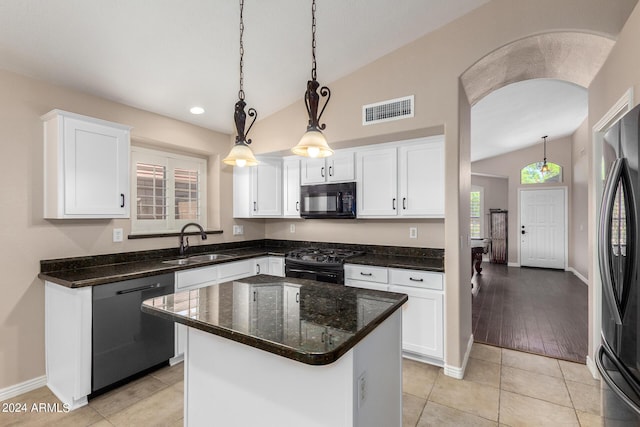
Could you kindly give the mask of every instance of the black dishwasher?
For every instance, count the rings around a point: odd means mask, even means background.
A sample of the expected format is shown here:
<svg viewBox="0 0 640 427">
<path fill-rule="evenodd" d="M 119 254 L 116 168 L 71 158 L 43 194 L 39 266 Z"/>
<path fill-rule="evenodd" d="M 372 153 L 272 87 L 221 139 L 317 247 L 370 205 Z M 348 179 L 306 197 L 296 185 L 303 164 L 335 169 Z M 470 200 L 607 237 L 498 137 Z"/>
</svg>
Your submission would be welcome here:
<svg viewBox="0 0 640 427">
<path fill-rule="evenodd" d="M 141 304 L 144 300 L 174 293 L 174 274 L 172 273 L 100 285 L 93 287 L 92 357 L 92 392 L 105 388 L 119 381 L 160 364 L 165 363 L 174 355 L 174 322 L 141 312 Z"/>
</svg>

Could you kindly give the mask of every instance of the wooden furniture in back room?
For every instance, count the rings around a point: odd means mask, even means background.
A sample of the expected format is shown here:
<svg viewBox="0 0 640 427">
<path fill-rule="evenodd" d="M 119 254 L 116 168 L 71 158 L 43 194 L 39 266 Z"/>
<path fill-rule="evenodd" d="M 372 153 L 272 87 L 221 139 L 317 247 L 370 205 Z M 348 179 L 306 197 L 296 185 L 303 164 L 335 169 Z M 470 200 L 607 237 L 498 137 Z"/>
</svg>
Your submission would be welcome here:
<svg viewBox="0 0 640 427">
<path fill-rule="evenodd" d="M 507 264 L 508 250 L 508 211 L 499 209 L 490 209 L 490 235 L 491 241 L 490 262 L 498 264 Z"/>
</svg>

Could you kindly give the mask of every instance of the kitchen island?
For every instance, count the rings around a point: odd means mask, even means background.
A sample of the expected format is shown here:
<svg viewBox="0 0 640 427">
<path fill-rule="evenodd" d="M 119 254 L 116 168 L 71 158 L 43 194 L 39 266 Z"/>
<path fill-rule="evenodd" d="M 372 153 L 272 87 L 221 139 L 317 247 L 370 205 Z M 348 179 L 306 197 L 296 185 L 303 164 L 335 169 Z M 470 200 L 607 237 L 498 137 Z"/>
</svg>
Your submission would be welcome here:
<svg viewBox="0 0 640 427">
<path fill-rule="evenodd" d="M 151 299 L 143 303 L 141 310 L 189 326 L 185 359 L 185 426 L 211 425 L 238 426 L 254 425 L 311 426 L 402 426 L 401 306 L 407 301 L 407 295 L 346 287 L 301 279 L 262 275 Z"/>
</svg>

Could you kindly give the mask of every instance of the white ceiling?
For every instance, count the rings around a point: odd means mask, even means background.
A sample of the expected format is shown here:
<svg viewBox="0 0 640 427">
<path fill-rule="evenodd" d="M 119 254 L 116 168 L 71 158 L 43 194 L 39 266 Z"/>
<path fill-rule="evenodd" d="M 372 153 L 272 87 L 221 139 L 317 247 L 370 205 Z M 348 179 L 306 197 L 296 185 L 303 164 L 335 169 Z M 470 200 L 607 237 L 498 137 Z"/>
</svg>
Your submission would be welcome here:
<svg viewBox="0 0 640 427">
<path fill-rule="evenodd" d="M 542 142 L 541 136 L 548 135 L 547 142 L 573 134 L 588 115 L 588 97 L 586 88 L 564 81 L 549 79 L 533 79 L 511 84 L 494 91 L 475 104 L 471 111 L 471 160 L 475 161 L 524 148 Z"/>
<path fill-rule="evenodd" d="M 238 85 L 239 1 L 233 0 L 1 0 L 0 5 L 0 68 L 6 69 L 222 132 L 233 133 L 233 106 L 237 99 Z M 323 84 L 328 84 L 478 7 L 489 0 L 404 0 L 398 3 L 387 0 L 317 0 L 317 35 L 318 79 Z M 311 67 L 310 36 L 310 0 L 245 0 L 245 89 L 248 106 L 256 108 L 261 119 L 303 98 Z M 572 84 L 551 80 L 537 79 L 510 85 L 491 93 L 472 108 L 472 161 L 539 143 L 541 135 L 548 134 L 551 139 L 571 134 L 587 115 L 586 90 Z M 195 105 L 204 107 L 205 113 L 198 117 L 187 111 Z"/>
<path fill-rule="evenodd" d="M 238 85 L 239 1 L 233 0 L 1 0 L 0 5 L 0 67 L 40 79 L 70 87 L 129 105 L 227 133 L 233 133 L 233 106 L 237 99 Z M 489 0 L 348 0 L 317 0 L 317 39 L 318 81 L 327 84 L 453 20 Z M 257 108 L 260 119 L 302 98 L 311 69 L 311 0 L 245 0 L 245 91 L 248 106 Z M 192 115 L 187 111 L 194 105 L 202 106 L 207 111 L 201 116 Z"/>
</svg>

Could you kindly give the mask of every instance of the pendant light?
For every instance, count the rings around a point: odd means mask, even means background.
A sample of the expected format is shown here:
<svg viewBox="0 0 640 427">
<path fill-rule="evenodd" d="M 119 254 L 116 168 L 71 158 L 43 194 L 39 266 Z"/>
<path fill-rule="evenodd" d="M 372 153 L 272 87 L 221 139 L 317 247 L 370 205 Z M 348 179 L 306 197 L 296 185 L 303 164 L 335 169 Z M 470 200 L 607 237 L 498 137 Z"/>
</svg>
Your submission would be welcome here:
<svg viewBox="0 0 640 427">
<path fill-rule="evenodd" d="M 243 37 L 244 28 L 243 15 L 244 0 L 240 0 L 240 46 L 239 50 L 240 54 L 239 69 L 239 84 L 238 101 L 235 105 L 234 120 L 237 133 L 235 144 L 227 156 L 223 161 L 226 164 L 240 167 L 247 166 L 254 166 L 259 163 L 254 156 L 249 146 L 251 140 L 246 138 L 257 118 L 257 112 L 254 108 L 250 108 L 245 114 L 245 108 L 246 104 L 244 100 L 245 96 L 243 89 L 243 58 L 244 54 Z M 247 114 L 254 119 L 245 132 L 246 118 Z"/>
<path fill-rule="evenodd" d="M 549 168 L 547 164 L 546 151 L 546 138 L 549 136 L 544 136 L 542 137 L 543 141 L 543 147 L 544 152 L 543 163 L 540 170 L 541 173 L 547 173 L 549 170 Z"/>
<path fill-rule="evenodd" d="M 307 89 L 305 95 L 305 102 L 309 118 L 307 130 L 297 145 L 291 150 L 295 154 L 307 157 L 326 157 L 332 155 L 333 151 L 329 146 L 322 132 L 326 128 L 326 124 L 320 124 L 320 119 L 330 99 L 330 89 L 324 85 L 318 94 L 318 89 L 320 85 L 317 81 L 316 44 L 315 33 L 316 35 L 316 20 L 315 16 L 316 8 L 316 1 L 312 0 L 312 64 L 311 79 L 307 83 Z M 323 107 L 318 113 L 320 96 L 327 97 Z"/>
</svg>

